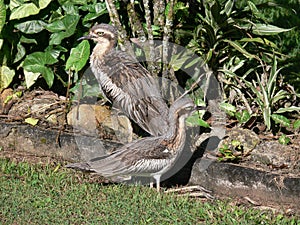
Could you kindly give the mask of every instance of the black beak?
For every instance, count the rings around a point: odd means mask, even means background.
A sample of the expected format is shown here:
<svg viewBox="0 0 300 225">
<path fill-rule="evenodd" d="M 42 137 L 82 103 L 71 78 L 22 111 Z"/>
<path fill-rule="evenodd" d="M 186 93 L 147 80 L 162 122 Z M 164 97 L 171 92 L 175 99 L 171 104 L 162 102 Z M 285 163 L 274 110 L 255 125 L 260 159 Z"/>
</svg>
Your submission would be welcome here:
<svg viewBox="0 0 300 225">
<path fill-rule="evenodd" d="M 92 39 L 93 36 L 89 34 L 90 35 L 83 36 L 77 39 L 77 41 L 87 40 Z"/>
<path fill-rule="evenodd" d="M 206 110 L 206 106 L 197 106 L 196 105 L 195 110 Z"/>
</svg>

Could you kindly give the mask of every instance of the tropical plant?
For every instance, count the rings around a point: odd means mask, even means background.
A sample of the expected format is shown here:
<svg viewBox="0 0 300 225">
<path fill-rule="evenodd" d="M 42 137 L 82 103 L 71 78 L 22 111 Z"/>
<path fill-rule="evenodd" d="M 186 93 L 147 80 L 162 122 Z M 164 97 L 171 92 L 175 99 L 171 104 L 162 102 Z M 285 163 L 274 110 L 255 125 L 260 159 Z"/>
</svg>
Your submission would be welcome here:
<svg viewBox="0 0 300 225">
<path fill-rule="evenodd" d="M 52 1 L 48 0 L 28 1 L 23 1 L 19 0 L 6 3 L 2 0 L 0 2 L 0 62 L 0 91 L 5 88 L 8 87 L 17 74 L 21 77 L 21 81 L 24 81 L 27 88 L 29 88 L 37 82 L 42 85 L 40 77 L 42 77 L 48 87 L 51 88 L 55 81 L 61 81 L 64 87 L 68 87 L 68 76 L 62 66 L 66 64 L 66 60 L 70 54 L 68 50 L 77 45 L 76 39 L 86 31 L 95 21 L 100 19 L 108 22 L 108 13 L 106 9 L 105 2 L 89 1 L 70 1 L 58 0 Z M 18 79 L 14 79 L 18 84 Z M 57 82 L 54 84 L 59 87 Z"/>
<path fill-rule="evenodd" d="M 270 131 L 272 124 L 279 124 L 284 127 L 290 127 L 291 123 L 289 119 L 282 114 L 295 111 L 300 111 L 300 107 L 294 106 L 294 104 L 298 101 L 299 95 L 285 84 L 278 81 L 281 69 L 277 69 L 277 60 L 275 56 L 273 60 L 273 65 L 260 71 L 265 74 L 259 74 L 257 70 L 251 69 L 246 72 L 244 76 L 239 76 L 228 70 L 223 70 L 221 71 L 232 79 L 230 85 L 233 90 L 241 96 L 247 109 L 245 114 L 247 119 L 240 122 L 246 122 L 250 119 L 250 115 L 258 118 L 262 116 L 264 123 Z M 225 109 L 229 112 L 235 113 L 236 111 L 235 107 L 225 103 Z M 247 76 L 251 76 L 253 72 L 256 76 L 256 80 L 252 79 L 251 81 L 247 80 Z M 289 106 L 285 105 L 289 104 Z"/>
</svg>

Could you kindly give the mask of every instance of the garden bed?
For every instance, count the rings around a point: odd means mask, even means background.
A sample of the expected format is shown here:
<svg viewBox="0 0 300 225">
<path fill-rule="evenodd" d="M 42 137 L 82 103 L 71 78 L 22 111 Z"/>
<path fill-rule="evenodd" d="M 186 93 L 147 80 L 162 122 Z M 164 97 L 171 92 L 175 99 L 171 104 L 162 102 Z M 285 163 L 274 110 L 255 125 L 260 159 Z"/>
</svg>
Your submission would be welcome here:
<svg viewBox="0 0 300 225">
<path fill-rule="evenodd" d="M 191 173 L 184 173 L 186 177 L 190 175 L 189 182 L 190 185 L 200 185 L 211 191 L 213 195 L 221 197 L 227 196 L 247 199 L 253 204 L 280 208 L 285 211 L 300 212 L 299 204 L 300 200 L 300 176 L 296 174 L 284 173 L 277 171 L 264 170 L 263 167 L 256 168 L 252 165 L 245 162 L 238 164 L 223 162 L 218 162 L 204 157 L 196 159 L 193 164 Z M 120 145 L 119 143 L 88 136 L 76 135 L 69 133 L 61 133 L 57 130 L 50 130 L 23 124 L 9 123 L 0 123 L 0 144 L 1 148 L 0 157 L 13 158 L 22 161 L 34 161 L 49 158 L 59 161 L 80 161 L 85 160 L 102 155 L 114 149 Z"/>
</svg>

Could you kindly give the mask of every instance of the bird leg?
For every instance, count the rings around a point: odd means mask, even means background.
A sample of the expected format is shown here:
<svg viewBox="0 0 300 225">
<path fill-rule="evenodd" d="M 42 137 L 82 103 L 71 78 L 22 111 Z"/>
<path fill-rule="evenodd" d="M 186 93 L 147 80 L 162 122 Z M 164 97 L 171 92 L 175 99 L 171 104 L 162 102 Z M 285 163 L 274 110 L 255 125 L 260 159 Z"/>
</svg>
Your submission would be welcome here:
<svg viewBox="0 0 300 225">
<path fill-rule="evenodd" d="M 157 192 L 160 192 L 160 180 L 161 174 L 157 174 L 152 177 L 156 180 L 156 186 Z M 151 186 L 151 183 L 150 184 Z"/>
</svg>

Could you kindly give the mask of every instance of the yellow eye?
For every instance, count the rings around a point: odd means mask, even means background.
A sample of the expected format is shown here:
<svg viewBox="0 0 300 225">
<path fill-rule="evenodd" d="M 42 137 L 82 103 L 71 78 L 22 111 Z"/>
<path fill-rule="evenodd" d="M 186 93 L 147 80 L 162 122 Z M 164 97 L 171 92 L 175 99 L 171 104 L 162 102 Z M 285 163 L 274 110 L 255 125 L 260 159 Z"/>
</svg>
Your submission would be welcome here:
<svg viewBox="0 0 300 225">
<path fill-rule="evenodd" d="M 98 36 L 103 36 L 104 34 L 104 32 L 100 31 L 98 32 L 97 33 Z"/>
</svg>

